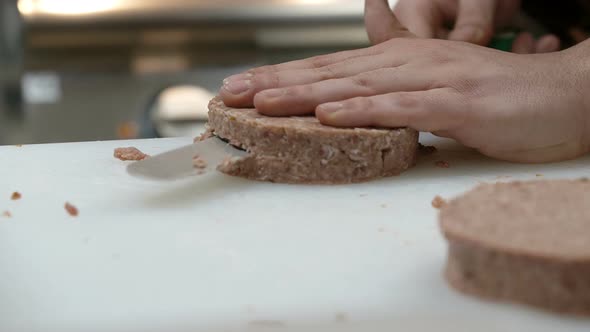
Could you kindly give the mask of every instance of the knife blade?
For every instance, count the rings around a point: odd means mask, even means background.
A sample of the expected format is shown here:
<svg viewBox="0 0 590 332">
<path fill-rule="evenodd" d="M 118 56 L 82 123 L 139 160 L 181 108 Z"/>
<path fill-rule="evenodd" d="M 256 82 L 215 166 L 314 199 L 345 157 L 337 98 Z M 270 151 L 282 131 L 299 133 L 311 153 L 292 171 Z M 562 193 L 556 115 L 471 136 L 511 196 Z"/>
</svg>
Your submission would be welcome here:
<svg viewBox="0 0 590 332">
<path fill-rule="evenodd" d="M 229 157 L 244 157 L 249 154 L 245 151 L 241 150 L 215 136 L 205 140 L 149 157 L 143 160 L 137 161 L 127 166 L 127 171 L 130 175 L 159 180 L 173 180 L 200 173 L 213 171 L 222 162 Z M 205 167 L 196 170 L 193 160 L 196 156 L 207 163 Z"/>
</svg>

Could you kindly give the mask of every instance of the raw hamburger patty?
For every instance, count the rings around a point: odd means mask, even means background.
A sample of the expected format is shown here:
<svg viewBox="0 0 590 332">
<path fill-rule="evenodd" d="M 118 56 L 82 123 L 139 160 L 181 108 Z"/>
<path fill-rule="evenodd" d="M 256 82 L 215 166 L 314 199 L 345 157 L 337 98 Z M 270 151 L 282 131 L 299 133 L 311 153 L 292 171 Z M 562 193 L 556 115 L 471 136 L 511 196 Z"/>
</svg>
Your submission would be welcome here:
<svg viewBox="0 0 590 332">
<path fill-rule="evenodd" d="M 324 126 L 314 117 L 269 117 L 261 115 L 254 109 L 234 109 L 226 107 L 218 97 L 209 103 L 209 131 L 250 153 L 249 157 L 229 160 L 219 166 L 219 170 L 227 174 L 258 180 L 288 183 L 318 183 L 333 184 L 359 182 L 398 174 L 414 165 L 418 146 L 418 133 L 411 129 L 347 129 Z"/>
<path fill-rule="evenodd" d="M 449 283 L 459 291 L 484 297 L 522 303 L 556 311 L 588 315 L 590 311 L 590 182 L 586 180 L 554 180 L 489 184 L 482 185 L 443 206 L 440 212 L 440 221 L 443 232 L 449 243 L 448 260 L 445 273 Z"/>
</svg>

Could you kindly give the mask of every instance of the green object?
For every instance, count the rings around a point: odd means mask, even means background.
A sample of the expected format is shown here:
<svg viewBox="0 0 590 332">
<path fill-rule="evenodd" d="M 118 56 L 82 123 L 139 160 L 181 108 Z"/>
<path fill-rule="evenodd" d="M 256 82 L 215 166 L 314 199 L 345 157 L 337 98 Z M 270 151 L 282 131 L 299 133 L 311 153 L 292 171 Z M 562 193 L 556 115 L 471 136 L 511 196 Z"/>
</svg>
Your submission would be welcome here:
<svg viewBox="0 0 590 332">
<path fill-rule="evenodd" d="M 499 50 L 508 52 L 512 51 L 512 47 L 515 40 L 517 36 L 517 31 L 507 31 L 500 33 L 496 34 L 492 39 L 488 47 Z"/>
</svg>

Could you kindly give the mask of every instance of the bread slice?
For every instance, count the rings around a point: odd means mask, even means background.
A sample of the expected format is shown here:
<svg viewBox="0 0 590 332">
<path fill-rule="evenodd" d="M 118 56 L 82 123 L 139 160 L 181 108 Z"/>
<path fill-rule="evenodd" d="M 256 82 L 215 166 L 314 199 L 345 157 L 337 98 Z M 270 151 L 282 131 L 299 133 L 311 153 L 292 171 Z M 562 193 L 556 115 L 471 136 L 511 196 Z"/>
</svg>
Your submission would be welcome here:
<svg viewBox="0 0 590 332">
<path fill-rule="evenodd" d="M 225 106 L 219 98 L 214 98 L 209 105 L 209 131 L 251 154 L 246 158 L 228 160 L 217 169 L 227 174 L 257 180 L 286 183 L 308 183 L 337 184 L 366 181 L 382 177 L 396 175 L 413 166 L 416 158 L 418 143 L 418 132 L 408 128 L 394 129 L 383 129 L 361 128 L 349 129 L 324 126 L 313 116 L 297 117 L 268 117 L 260 114 L 254 109 L 235 109 Z"/>
<path fill-rule="evenodd" d="M 448 281 L 453 287 L 466 293 L 494 299 L 518 302 L 560 312 L 590 315 L 590 182 L 586 180 L 546 180 L 540 181 L 484 184 L 444 205 L 440 211 L 440 226 L 449 243 L 448 260 L 445 273 Z"/>
</svg>

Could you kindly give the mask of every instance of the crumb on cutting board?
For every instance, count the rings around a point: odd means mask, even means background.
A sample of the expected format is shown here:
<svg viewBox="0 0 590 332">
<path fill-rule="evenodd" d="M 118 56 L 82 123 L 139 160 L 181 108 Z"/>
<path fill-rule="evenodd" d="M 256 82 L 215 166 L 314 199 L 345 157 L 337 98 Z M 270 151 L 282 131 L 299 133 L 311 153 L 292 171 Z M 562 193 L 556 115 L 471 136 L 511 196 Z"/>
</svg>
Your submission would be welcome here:
<svg viewBox="0 0 590 332">
<path fill-rule="evenodd" d="M 11 200 L 19 200 L 23 197 L 22 196 L 19 192 L 15 191 L 16 192 L 13 192 L 11 196 Z"/>
<path fill-rule="evenodd" d="M 66 202 L 64 206 L 65 209 L 69 215 L 73 217 L 77 217 L 79 214 L 77 207 L 68 202 Z"/>
<path fill-rule="evenodd" d="M 447 204 L 447 201 L 440 196 L 438 195 L 436 196 L 435 196 L 431 203 L 433 207 L 437 209 L 441 209 L 443 207 Z"/>
<path fill-rule="evenodd" d="M 9 211 L 4 211 L 2 214 L 3 217 L 7 218 L 11 218 L 12 216 L 11 212 Z"/>
<path fill-rule="evenodd" d="M 202 170 L 205 169 L 208 165 L 207 161 L 202 158 L 198 155 L 197 155 L 193 157 L 193 164 L 194 168 Z"/>
<path fill-rule="evenodd" d="M 134 147 L 119 147 L 121 148 L 116 148 L 114 151 L 114 157 L 120 160 L 125 161 L 137 161 L 142 160 L 148 157 L 150 157 L 149 156 L 138 149 Z"/>
<path fill-rule="evenodd" d="M 206 131 L 200 135 L 194 138 L 193 142 L 196 143 L 202 141 L 203 141 L 214 136 L 213 131 L 206 129 Z"/>
<path fill-rule="evenodd" d="M 449 168 L 450 166 L 449 162 L 442 160 L 440 160 L 436 162 L 435 165 L 440 168 Z"/>
</svg>

